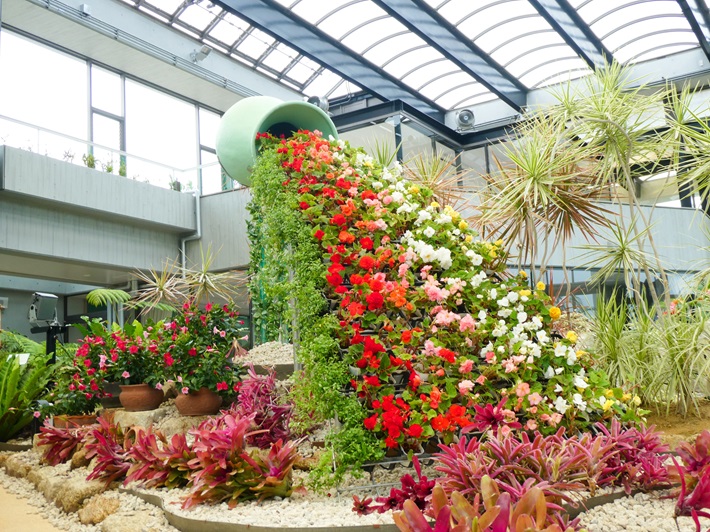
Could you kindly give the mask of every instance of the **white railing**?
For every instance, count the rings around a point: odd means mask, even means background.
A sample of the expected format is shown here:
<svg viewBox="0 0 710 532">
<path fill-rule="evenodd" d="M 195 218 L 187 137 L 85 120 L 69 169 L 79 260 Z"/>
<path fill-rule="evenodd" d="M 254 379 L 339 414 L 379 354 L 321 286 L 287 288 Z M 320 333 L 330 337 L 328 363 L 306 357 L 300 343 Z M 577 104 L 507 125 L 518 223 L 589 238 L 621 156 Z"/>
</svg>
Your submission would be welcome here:
<svg viewBox="0 0 710 532">
<path fill-rule="evenodd" d="M 197 191 L 201 194 L 210 194 L 224 190 L 222 183 L 223 178 L 220 165 L 217 161 L 191 168 L 179 168 L 161 163 L 130 153 L 105 146 L 2 115 L 0 115 L 0 144 L 22 149 L 71 163 L 91 168 L 164 188 L 172 188 L 186 192 Z M 238 184 L 227 181 L 227 189 L 238 188 Z"/>
</svg>

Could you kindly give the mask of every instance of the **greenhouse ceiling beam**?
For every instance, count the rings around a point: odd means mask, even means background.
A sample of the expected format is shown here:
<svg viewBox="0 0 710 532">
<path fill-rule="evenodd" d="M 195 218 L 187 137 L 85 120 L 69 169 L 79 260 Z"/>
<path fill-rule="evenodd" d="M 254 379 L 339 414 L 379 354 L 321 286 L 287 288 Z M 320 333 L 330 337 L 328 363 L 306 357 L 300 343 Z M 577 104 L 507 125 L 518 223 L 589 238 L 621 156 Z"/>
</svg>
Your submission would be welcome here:
<svg viewBox="0 0 710 532">
<path fill-rule="evenodd" d="M 458 29 L 422 0 L 374 0 L 374 2 L 402 24 L 410 31 L 417 35 L 464 71 L 497 95 L 504 102 L 519 111 L 526 105 L 527 88 L 482 50 Z"/>
<path fill-rule="evenodd" d="M 430 116 L 443 122 L 444 118 L 444 109 L 401 81 L 389 75 L 382 69 L 350 50 L 341 43 L 316 27 L 302 19 L 274 0 L 214 0 L 223 8 L 244 19 L 281 42 L 283 42 L 321 65 L 370 92 L 375 96 L 384 100 L 401 100 Z"/>
<path fill-rule="evenodd" d="M 685 17 L 688 21 L 706 57 L 710 60 L 710 42 L 708 42 L 708 37 L 702 29 L 703 26 L 710 28 L 710 14 L 707 6 L 703 0 L 677 0 Z"/>
<path fill-rule="evenodd" d="M 564 40 L 591 68 L 595 69 L 606 66 L 613 59 L 613 55 L 580 16 L 567 0 L 529 0 L 530 3 Z"/>
</svg>

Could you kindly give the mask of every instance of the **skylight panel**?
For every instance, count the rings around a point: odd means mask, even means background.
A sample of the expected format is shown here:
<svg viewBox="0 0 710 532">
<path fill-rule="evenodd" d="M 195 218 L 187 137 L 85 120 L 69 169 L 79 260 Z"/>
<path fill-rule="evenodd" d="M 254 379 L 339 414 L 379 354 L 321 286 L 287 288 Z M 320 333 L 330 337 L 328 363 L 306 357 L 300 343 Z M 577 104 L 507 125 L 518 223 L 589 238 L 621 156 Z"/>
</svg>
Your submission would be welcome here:
<svg viewBox="0 0 710 532">
<path fill-rule="evenodd" d="M 178 19 L 192 27 L 197 29 L 201 34 L 208 26 L 222 12 L 222 8 L 212 5 L 212 7 L 207 7 L 201 3 L 199 4 L 193 4 L 188 6 L 179 14 Z"/>
<path fill-rule="evenodd" d="M 250 25 L 241 19 L 227 12 L 220 21 L 210 30 L 209 35 L 213 38 L 224 43 L 230 47 L 236 42 L 238 38 L 242 36 L 244 32 L 250 28 Z"/>
</svg>

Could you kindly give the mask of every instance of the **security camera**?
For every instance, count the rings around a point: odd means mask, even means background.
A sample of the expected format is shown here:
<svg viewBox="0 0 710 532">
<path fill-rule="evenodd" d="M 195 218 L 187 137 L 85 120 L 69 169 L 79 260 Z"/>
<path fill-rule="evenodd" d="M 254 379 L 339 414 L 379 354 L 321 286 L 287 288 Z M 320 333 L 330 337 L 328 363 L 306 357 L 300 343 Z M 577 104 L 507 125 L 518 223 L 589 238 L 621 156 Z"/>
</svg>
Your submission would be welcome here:
<svg viewBox="0 0 710 532">
<path fill-rule="evenodd" d="M 462 109 L 457 113 L 456 118 L 457 124 L 460 129 L 468 129 L 472 128 L 475 122 L 475 117 L 473 112 L 469 109 Z"/>
<path fill-rule="evenodd" d="M 193 63 L 196 63 L 206 58 L 211 52 L 212 48 L 206 45 L 202 45 L 199 50 L 196 49 L 191 52 L 190 57 Z"/>
<path fill-rule="evenodd" d="M 316 106 L 323 110 L 323 111 L 328 112 L 329 108 L 329 104 L 328 99 L 320 96 L 309 96 L 306 101 L 311 104 Z"/>
<path fill-rule="evenodd" d="M 47 293 L 35 292 L 33 294 L 31 304 L 28 313 L 28 320 L 33 324 L 40 322 L 51 322 L 53 323 L 57 321 L 57 316 L 56 309 L 58 300 L 58 296 Z"/>
</svg>

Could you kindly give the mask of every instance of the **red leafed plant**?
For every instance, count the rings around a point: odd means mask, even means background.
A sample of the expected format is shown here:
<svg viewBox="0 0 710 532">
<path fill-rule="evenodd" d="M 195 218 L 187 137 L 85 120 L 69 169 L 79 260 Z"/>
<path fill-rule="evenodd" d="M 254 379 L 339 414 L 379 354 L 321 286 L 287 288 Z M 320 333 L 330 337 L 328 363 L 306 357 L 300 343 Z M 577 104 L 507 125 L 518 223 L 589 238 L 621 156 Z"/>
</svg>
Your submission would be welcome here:
<svg viewBox="0 0 710 532">
<path fill-rule="evenodd" d="M 113 424 L 99 416 L 98 423 L 88 434 L 86 442 L 87 458 L 97 457 L 97 464 L 91 473 L 87 476 L 87 480 L 100 479 L 105 480 L 107 487 L 112 482 L 121 480 L 125 477 L 130 465 L 129 456 L 124 446 L 124 434 L 119 424 Z"/>
<path fill-rule="evenodd" d="M 241 417 L 254 416 L 254 423 L 259 431 L 251 434 L 247 437 L 248 443 L 263 449 L 269 448 L 271 444 L 279 440 L 288 441 L 290 437 L 289 421 L 291 416 L 293 406 L 289 404 L 282 404 L 279 400 L 279 396 L 276 389 L 276 379 L 275 372 L 272 368 L 267 376 L 257 375 L 252 364 L 248 371 L 248 376 L 242 381 L 235 413 Z"/>
<path fill-rule="evenodd" d="M 148 488 L 164 487 L 173 488 L 187 486 L 189 469 L 188 462 L 196 456 L 188 445 L 185 434 L 176 434 L 169 440 L 159 431 L 146 430 L 138 430 L 135 435 L 135 440 L 127 449 L 128 455 L 132 462 L 124 483 L 137 482 Z"/>
<path fill-rule="evenodd" d="M 57 428 L 51 425 L 49 419 L 46 419 L 44 424 L 40 429 L 41 434 L 38 439 L 38 445 L 44 447 L 43 461 L 53 466 L 63 463 L 70 459 L 79 446 L 84 440 L 87 434 L 94 426 L 81 426 L 74 428 Z"/>
<path fill-rule="evenodd" d="M 297 455 L 296 445 L 292 442 L 284 444 L 280 441 L 273 444 L 268 454 L 264 456 L 263 451 L 246 452 L 245 447 L 253 425 L 253 416 L 240 418 L 225 412 L 219 419 L 219 422 L 204 423 L 190 432 L 195 438 L 192 449 L 196 456 L 188 462 L 191 489 L 183 504 L 183 508 L 189 508 L 197 504 L 205 502 L 217 503 L 227 501 L 229 507 L 234 508 L 240 499 L 263 499 L 276 496 L 289 496 L 291 492 L 291 471 Z"/>
<path fill-rule="evenodd" d="M 402 510 L 405 501 L 412 501 L 420 510 L 424 510 L 430 497 L 435 484 L 435 480 L 430 480 L 422 474 L 420 465 L 416 455 L 413 459 L 413 464 L 419 481 L 415 481 L 411 474 L 406 474 L 401 477 L 401 489 L 395 488 L 391 489 L 389 496 L 376 498 L 377 504 L 373 504 L 372 498 L 367 498 L 360 500 L 357 496 L 353 496 L 354 503 L 353 511 L 360 515 L 367 515 L 375 512 L 383 513 L 389 510 Z"/>
<path fill-rule="evenodd" d="M 402 511 L 393 513 L 395 523 L 401 532 L 542 532 L 574 532 L 575 526 L 568 526 L 564 528 L 557 524 L 547 524 L 547 504 L 543 491 L 536 487 L 532 487 L 516 502 L 512 502 L 509 493 L 500 493 L 496 483 L 487 476 L 483 476 L 481 484 L 481 492 L 476 495 L 472 504 L 458 492 L 453 492 L 449 499 L 441 486 L 437 485 L 433 489 L 431 509 L 427 514 L 435 519 L 433 528 L 424 513 L 410 499 L 404 502 Z"/>
<path fill-rule="evenodd" d="M 676 451 L 683 463 L 681 466 L 675 458 L 672 458 L 674 465 L 668 468 L 671 477 L 680 481 L 680 487 L 674 516 L 691 516 L 696 524 L 696 531 L 701 532 L 700 517 L 710 518 L 710 514 L 705 510 L 710 509 L 710 458 L 709 454 L 710 434 L 709 430 L 704 430 L 696 439 L 693 445 L 683 441 L 677 446 Z"/>
</svg>

